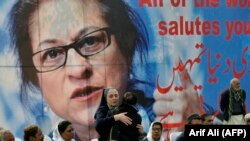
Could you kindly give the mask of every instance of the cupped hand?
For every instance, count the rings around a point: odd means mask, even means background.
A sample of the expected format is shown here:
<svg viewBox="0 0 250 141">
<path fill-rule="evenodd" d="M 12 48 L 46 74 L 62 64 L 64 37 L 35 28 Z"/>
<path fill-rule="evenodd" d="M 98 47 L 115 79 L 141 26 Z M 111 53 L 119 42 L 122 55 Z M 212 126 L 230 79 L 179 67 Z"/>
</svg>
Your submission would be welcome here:
<svg viewBox="0 0 250 141">
<path fill-rule="evenodd" d="M 126 125 L 127 125 L 127 126 L 132 124 L 132 119 L 127 116 L 126 117 L 127 112 L 123 112 L 125 113 L 122 113 L 114 115 L 115 121 L 120 121 Z"/>
<path fill-rule="evenodd" d="M 174 88 L 174 84 L 173 86 L 168 93 L 161 93 L 156 89 L 154 92 L 154 96 L 155 102 L 153 106 L 153 109 L 156 115 L 156 119 L 154 119 L 160 121 L 163 123 L 165 130 L 166 128 L 168 129 L 164 131 L 183 131 L 183 128 L 187 118 L 191 113 L 200 113 L 200 102 L 198 92 L 194 89 L 194 85 L 192 80 L 189 75 L 188 71 L 185 69 L 181 70 L 178 70 L 178 75 L 180 79 L 181 86 L 177 86 L 180 88 L 181 87 L 184 89 L 176 91 Z"/>
</svg>

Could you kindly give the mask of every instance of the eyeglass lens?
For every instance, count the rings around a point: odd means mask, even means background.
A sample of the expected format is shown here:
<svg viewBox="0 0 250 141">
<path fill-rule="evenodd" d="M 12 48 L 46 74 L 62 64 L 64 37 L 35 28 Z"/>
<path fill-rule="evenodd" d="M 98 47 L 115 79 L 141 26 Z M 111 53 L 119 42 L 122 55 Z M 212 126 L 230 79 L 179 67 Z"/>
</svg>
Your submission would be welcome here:
<svg viewBox="0 0 250 141">
<path fill-rule="evenodd" d="M 57 69 L 62 66 L 65 65 L 67 57 L 67 52 L 70 48 L 74 48 L 81 56 L 85 57 L 89 56 L 94 55 L 104 50 L 110 43 L 110 35 L 108 32 L 107 28 L 103 28 L 89 33 L 84 36 L 74 43 L 71 44 L 66 46 L 54 47 L 39 51 L 33 55 L 33 62 L 35 67 L 37 71 L 41 72 L 45 72 L 50 71 Z"/>
</svg>

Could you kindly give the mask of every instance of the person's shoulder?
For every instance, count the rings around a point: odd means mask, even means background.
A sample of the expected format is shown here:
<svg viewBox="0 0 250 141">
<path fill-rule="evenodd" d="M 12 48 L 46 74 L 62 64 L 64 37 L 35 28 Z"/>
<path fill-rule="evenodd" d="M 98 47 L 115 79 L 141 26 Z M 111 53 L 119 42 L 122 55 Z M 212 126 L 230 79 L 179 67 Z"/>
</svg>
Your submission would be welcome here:
<svg viewBox="0 0 250 141">
<path fill-rule="evenodd" d="M 176 137 L 176 141 L 183 141 L 184 139 L 184 132 L 183 132 L 178 136 Z"/>
<path fill-rule="evenodd" d="M 110 109 L 106 106 L 101 106 L 97 109 L 99 110 L 102 111 L 106 111 L 104 110 L 108 111 Z"/>
<path fill-rule="evenodd" d="M 246 99 L 246 91 L 243 89 L 241 89 L 242 91 L 243 98 Z"/>
<path fill-rule="evenodd" d="M 231 89 L 227 88 L 222 92 L 227 93 L 231 91 L 229 90 Z"/>
<path fill-rule="evenodd" d="M 109 109 L 107 107 L 103 106 L 102 106 L 98 108 L 95 114 L 95 118 L 97 118 L 104 115 L 106 116 L 106 114 L 107 114 Z"/>
<path fill-rule="evenodd" d="M 246 92 L 243 88 L 242 91 L 243 93 L 247 93 Z"/>
<path fill-rule="evenodd" d="M 229 88 L 225 89 L 221 92 L 221 95 L 228 95 L 230 92 Z"/>
<path fill-rule="evenodd" d="M 140 141 L 148 141 L 147 136 L 146 136 Z"/>
</svg>

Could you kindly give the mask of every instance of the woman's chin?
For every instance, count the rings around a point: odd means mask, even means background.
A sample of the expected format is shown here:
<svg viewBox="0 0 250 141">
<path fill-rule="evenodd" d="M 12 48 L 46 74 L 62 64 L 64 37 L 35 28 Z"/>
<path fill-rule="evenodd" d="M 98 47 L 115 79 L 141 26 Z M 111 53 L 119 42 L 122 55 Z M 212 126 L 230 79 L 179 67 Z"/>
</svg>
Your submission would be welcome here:
<svg viewBox="0 0 250 141">
<path fill-rule="evenodd" d="M 75 117 L 73 117 L 74 124 L 75 123 L 81 125 L 90 127 L 93 126 L 94 126 L 94 121 L 95 123 L 94 116 L 94 115 L 90 117 L 75 115 Z"/>
</svg>

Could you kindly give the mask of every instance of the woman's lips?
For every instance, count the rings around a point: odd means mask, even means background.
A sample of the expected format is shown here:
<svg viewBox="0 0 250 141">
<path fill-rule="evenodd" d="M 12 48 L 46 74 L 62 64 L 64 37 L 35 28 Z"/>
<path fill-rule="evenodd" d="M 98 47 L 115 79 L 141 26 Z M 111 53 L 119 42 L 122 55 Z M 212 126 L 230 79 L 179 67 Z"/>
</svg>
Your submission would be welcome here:
<svg viewBox="0 0 250 141">
<path fill-rule="evenodd" d="M 100 91 L 100 90 L 104 89 L 102 87 L 98 87 L 86 86 L 88 87 L 80 88 L 75 89 L 71 97 L 71 99 L 78 99 L 87 100 L 92 98 L 96 96 Z"/>
</svg>

